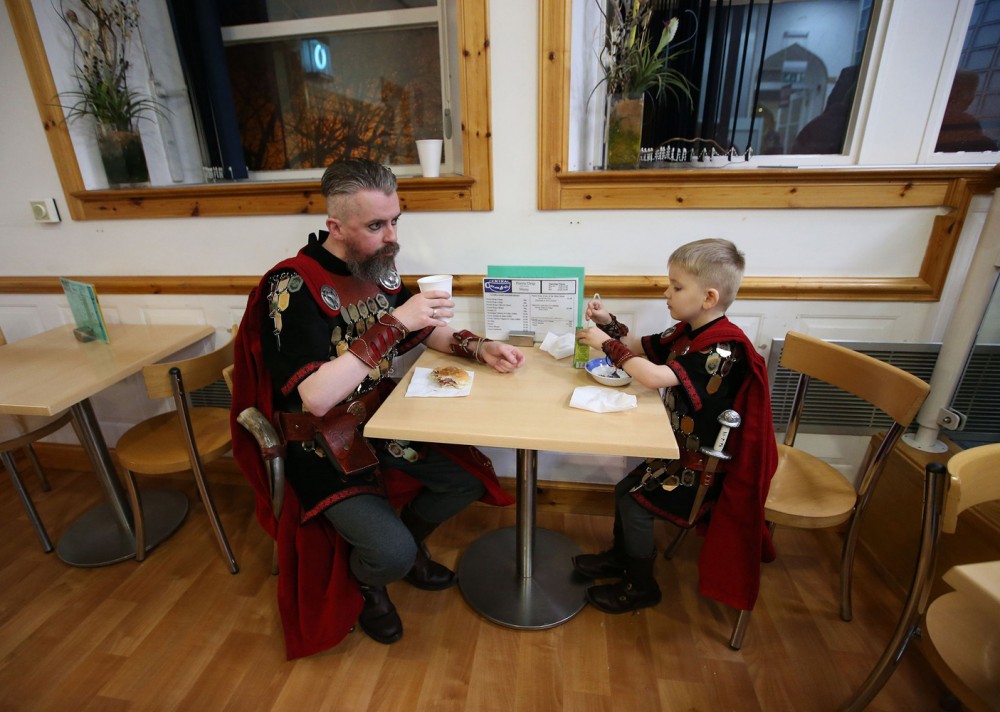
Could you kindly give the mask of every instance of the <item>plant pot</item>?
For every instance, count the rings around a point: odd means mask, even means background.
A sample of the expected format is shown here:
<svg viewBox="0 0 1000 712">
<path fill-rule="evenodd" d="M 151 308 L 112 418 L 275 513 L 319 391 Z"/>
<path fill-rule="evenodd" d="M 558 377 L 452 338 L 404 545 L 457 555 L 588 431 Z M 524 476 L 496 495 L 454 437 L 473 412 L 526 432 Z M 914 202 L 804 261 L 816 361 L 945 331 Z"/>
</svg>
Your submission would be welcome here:
<svg viewBox="0 0 1000 712">
<path fill-rule="evenodd" d="M 644 103 L 644 96 L 640 93 L 635 95 L 613 94 L 608 97 L 608 106 L 606 128 L 606 155 L 605 166 L 609 169 L 635 169 L 639 167 Z"/>
<path fill-rule="evenodd" d="M 139 132 L 134 130 L 118 130 L 99 125 L 97 133 L 99 152 L 110 188 L 129 188 L 149 186 L 149 173 Z"/>
</svg>

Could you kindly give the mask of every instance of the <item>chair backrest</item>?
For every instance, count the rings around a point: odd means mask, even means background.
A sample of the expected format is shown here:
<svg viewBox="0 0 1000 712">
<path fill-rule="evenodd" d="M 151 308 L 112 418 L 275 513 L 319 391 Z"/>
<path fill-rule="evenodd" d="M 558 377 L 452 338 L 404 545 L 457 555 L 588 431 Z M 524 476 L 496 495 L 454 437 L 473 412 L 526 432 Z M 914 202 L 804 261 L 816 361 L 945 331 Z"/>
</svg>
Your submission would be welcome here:
<svg viewBox="0 0 1000 712">
<path fill-rule="evenodd" d="M 223 369 L 222 375 L 225 382 L 229 391 L 231 396 L 233 392 L 233 380 L 234 364 L 230 364 Z"/>
<path fill-rule="evenodd" d="M 950 485 L 944 507 L 942 527 L 945 532 L 954 533 L 956 529 L 958 516 L 962 511 L 977 504 L 1000 499 L 1000 443 L 974 447 L 958 453 L 951 457 L 947 465 L 950 476 Z"/>
<path fill-rule="evenodd" d="M 916 416 L 930 389 L 929 384 L 903 370 L 862 353 L 803 334 L 791 331 L 787 333 L 781 359 L 781 366 L 820 380 L 867 401 L 888 415 L 903 427 L 908 426 Z"/>
<path fill-rule="evenodd" d="M 179 369 L 187 393 L 217 382 L 222 376 L 223 369 L 234 362 L 234 341 L 230 337 L 226 344 L 209 353 L 186 359 L 170 362 L 154 364 L 143 368 L 143 376 L 149 397 L 153 399 L 173 397 L 173 381 L 169 372 L 175 368 Z"/>
<path fill-rule="evenodd" d="M 6 340 L 2 330 L 2 328 L 0 328 L 0 346 L 6 345 Z"/>
</svg>

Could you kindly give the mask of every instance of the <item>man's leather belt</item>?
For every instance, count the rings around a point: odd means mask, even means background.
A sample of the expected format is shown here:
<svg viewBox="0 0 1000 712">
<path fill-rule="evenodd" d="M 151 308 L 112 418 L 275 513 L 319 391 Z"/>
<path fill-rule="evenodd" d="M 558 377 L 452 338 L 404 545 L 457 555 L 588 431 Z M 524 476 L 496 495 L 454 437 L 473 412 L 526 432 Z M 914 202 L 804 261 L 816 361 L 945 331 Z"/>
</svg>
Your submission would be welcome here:
<svg viewBox="0 0 1000 712">
<path fill-rule="evenodd" d="M 336 406 L 323 416 L 319 417 L 306 413 L 277 412 L 276 416 L 278 432 L 284 442 L 313 442 L 324 451 L 332 464 L 344 476 L 366 475 L 376 468 L 378 460 L 374 450 L 361 434 L 361 428 L 381 403 L 379 391 L 373 391 L 352 402 Z"/>
</svg>

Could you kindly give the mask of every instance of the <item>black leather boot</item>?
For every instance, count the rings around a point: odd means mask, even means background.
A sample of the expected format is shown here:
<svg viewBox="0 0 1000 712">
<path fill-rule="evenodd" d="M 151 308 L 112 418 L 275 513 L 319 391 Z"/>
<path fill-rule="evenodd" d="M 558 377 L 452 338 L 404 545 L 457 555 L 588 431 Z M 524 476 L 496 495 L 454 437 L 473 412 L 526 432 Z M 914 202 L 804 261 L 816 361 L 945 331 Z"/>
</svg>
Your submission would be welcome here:
<svg viewBox="0 0 1000 712">
<path fill-rule="evenodd" d="M 573 557 L 573 563 L 575 571 L 582 575 L 592 579 L 607 578 L 619 578 L 625 575 L 626 561 L 616 542 L 611 549 L 597 554 L 583 554 Z"/>
<path fill-rule="evenodd" d="M 609 550 L 596 554 L 583 554 L 573 557 L 573 563 L 575 571 L 584 576 L 595 579 L 602 578 L 619 578 L 624 576 L 627 558 L 622 545 L 622 535 L 620 523 L 616 514 L 613 530 L 613 545 Z"/>
<path fill-rule="evenodd" d="M 400 512 L 400 518 L 412 535 L 417 545 L 417 553 L 413 566 L 410 571 L 403 579 L 420 589 L 433 591 L 446 589 L 454 585 L 457 580 L 454 572 L 445 566 L 432 560 L 423 541 L 437 528 L 437 524 L 425 521 L 413 512 L 407 504 Z"/>
<path fill-rule="evenodd" d="M 587 600 L 598 609 L 606 613 L 619 614 L 657 605 L 662 599 L 662 595 L 653 575 L 653 568 L 656 557 L 655 553 L 649 558 L 638 558 L 627 557 L 625 577 L 618 583 L 590 587 L 586 593 Z"/>
<path fill-rule="evenodd" d="M 384 586 L 368 586 L 361 583 L 360 588 L 364 598 L 364 605 L 358 619 L 358 623 L 366 634 L 379 643 L 390 644 L 400 640 L 403 634 L 403 628 L 401 620 Z"/>
</svg>

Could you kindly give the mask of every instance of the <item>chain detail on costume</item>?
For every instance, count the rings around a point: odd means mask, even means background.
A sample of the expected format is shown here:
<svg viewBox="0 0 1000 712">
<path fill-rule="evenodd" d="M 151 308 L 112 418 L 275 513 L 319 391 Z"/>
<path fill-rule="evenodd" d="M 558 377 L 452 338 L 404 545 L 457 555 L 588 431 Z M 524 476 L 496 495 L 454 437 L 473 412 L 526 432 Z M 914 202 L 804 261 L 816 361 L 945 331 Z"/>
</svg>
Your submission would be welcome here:
<svg viewBox="0 0 1000 712">
<path fill-rule="evenodd" d="M 627 360 L 638 356 L 620 341 L 610 338 L 601 344 L 601 348 L 612 362 L 616 368 L 620 369 Z"/>
<path fill-rule="evenodd" d="M 610 337 L 614 339 L 620 339 L 629 334 L 629 328 L 625 325 L 619 322 L 615 314 L 610 314 L 611 320 L 608 324 L 597 324 L 595 323 L 598 328 Z"/>
<path fill-rule="evenodd" d="M 291 271 L 277 273 L 270 279 L 270 290 L 268 296 L 268 315 L 272 319 L 274 336 L 279 351 L 281 348 L 282 313 L 289 305 L 291 293 L 297 292 L 303 285 L 302 277 Z"/>
<path fill-rule="evenodd" d="M 457 343 L 449 345 L 451 352 L 455 354 L 481 363 L 485 363 L 480 354 L 481 350 L 483 344 L 493 340 L 479 336 L 468 330 L 463 330 L 454 333 L 453 337 Z M 476 340 L 475 349 L 470 347 L 471 340 Z"/>
</svg>

